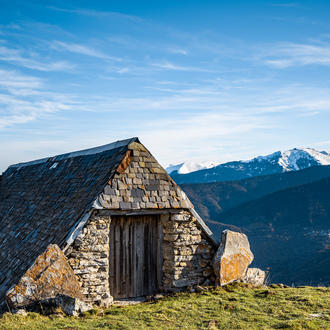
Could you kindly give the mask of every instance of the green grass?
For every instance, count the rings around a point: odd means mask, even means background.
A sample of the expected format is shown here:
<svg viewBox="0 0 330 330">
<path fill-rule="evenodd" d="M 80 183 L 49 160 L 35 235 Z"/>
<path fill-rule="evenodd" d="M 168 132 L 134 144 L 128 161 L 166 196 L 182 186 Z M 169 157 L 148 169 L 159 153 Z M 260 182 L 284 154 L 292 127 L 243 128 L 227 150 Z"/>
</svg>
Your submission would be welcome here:
<svg viewBox="0 0 330 330">
<path fill-rule="evenodd" d="M 61 315 L 42 316 L 31 312 L 27 316 L 4 314 L 0 319 L 0 329 L 133 329 L 141 329 L 149 327 L 161 329 L 176 329 L 180 328 L 189 329 L 209 328 L 214 329 L 218 328 L 225 329 L 274 329 L 286 328 L 295 329 L 330 329 L 330 288 L 319 287 L 287 288 L 276 287 L 272 288 L 250 288 L 240 285 L 232 285 L 225 288 L 213 289 L 199 293 L 183 293 L 167 297 L 159 301 L 145 303 L 123 307 L 114 307 L 104 310 L 93 310 L 79 317 L 69 317 Z M 318 314 L 317 318 L 310 314 Z"/>
</svg>

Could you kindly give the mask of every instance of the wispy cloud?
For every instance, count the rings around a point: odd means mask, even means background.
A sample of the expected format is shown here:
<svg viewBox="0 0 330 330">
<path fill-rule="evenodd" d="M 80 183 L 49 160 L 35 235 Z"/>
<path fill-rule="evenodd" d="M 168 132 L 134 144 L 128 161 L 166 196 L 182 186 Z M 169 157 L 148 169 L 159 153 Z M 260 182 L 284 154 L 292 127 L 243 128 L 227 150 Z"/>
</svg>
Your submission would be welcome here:
<svg viewBox="0 0 330 330">
<path fill-rule="evenodd" d="M 152 63 L 151 65 L 158 68 L 166 70 L 181 71 L 200 72 L 212 72 L 212 70 L 205 68 L 198 67 L 186 66 L 179 65 L 166 61 L 167 62 Z"/>
<path fill-rule="evenodd" d="M 74 100 L 61 94 L 49 92 L 46 88 L 44 82 L 40 78 L 29 75 L 25 75 L 17 71 L 0 69 L 0 129 L 19 124 L 24 124 L 38 119 L 46 114 L 49 114 L 71 109 L 74 107 Z"/>
<path fill-rule="evenodd" d="M 40 92 L 37 100 L 29 98 L 28 95 L 18 95 L 4 94 L 0 93 L 0 103 L 1 107 L 0 116 L 0 128 L 2 129 L 6 127 L 29 122 L 34 121 L 48 114 L 54 113 L 59 111 L 68 110 L 72 108 L 69 102 L 63 102 L 52 99 L 48 96 L 41 97 Z"/>
<path fill-rule="evenodd" d="M 0 89 L 5 89 L 9 90 L 16 89 L 16 90 L 23 89 L 37 89 L 42 88 L 43 84 L 41 79 L 36 77 L 23 75 L 15 71 L 11 70 L 6 70 L 0 69 Z"/>
<path fill-rule="evenodd" d="M 2 61 L 17 65 L 31 69 L 42 71 L 58 71 L 69 70 L 73 69 L 74 65 L 66 61 L 56 61 L 46 62 L 38 57 L 40 56 L 33 56 L 36 58 L 32 58 L 27 54 L 23 54 L 23 50 L 9 48 L 2 46 L 0 48 L 0 61 Z"/>
<path fill-rule="evenodd" d="M 299 3 L 295 2 L 291 2 L 287 3 L 272 3 L 271 6 L 276 7 L 282 7 L 287 8 L 298 7 L 299 5 Z"/>
<path fill-rule="evenodd" d="M 142 18 L 132 15 L 125 14 L 117 12 L 109 11 L 100 11 L 91 9 L 81 8 L 72 8 L 74 9 L 67 8 L 63 8 L 52 6 L 50 6 L 47 8 L 56 11 L 69 13 L 73 14 L 86 16 L 98 18 L 111 17 L 115 17 L 136 22 L 140 22 L 144 21 Z"/>
<path fill-rule="evenodd" d="M 15 125 L 19 124 L 23 124 L 27 123 L 36 119 L 36 116 L 34 115 L 14 115 L 10 116 L 2 117 L 0 119 L 0 129 L 6 127 L 10 126 L 15 124 Z"/>
<path fill-rule="evenodd" d="M 206 112 L 207 113 L 201 113 L 153 122 L 146 122 L 144 130 L 139 131 L 138 134 L 147 145 L 151 145 L 157 152 L 157 156 L 165 165 L 172 161 L 177 163 L 189 159 L 203 160 L 213 158 L 213 160 L 218 159 L 221 149 L 222 151 L 227 144 L 227 148 L 231 145 L 235 144 L 235 140 L 257 130 L 263 130 L 270 127 L 261 116 L 238 114 Z M 199 150 L 197 154 L 193 155 L 195 150 Z M 209 143 L 213 141 L 216 143 Z"/>
<path fill-rule="evenodd" d="M 51 48 L 56 50 L 59 51 L 66 51 L 79 54 L 102 59 L 109 60 L 122 61 L 122 59 L 115 57 L 110 56 L 100 51 L 90 47 L 84 45 L 73 43 L 67 43 L 62 41 L 58 41 L 56 40 L 51 43 Z"/>
<path fill-rule="evenodd" d="M 188 51 L 184 49 L 180 48 L 168 48 L 168 50 L 170 53 L 184 55 L 188 55 Z"/>
<path fill-rule="evenodd" d="M 313 44 L 284 43 L 283 43 L 272 46 L 270 46 L 266 52 L 264 51 L 261 52 L 260 59 L 266 64 L 278 68 L 287 68 L 293 66 L 318 65 L 326 66 L 330 66 L 330 44 L 326 43 L 317 45 Z"/>
</svg>

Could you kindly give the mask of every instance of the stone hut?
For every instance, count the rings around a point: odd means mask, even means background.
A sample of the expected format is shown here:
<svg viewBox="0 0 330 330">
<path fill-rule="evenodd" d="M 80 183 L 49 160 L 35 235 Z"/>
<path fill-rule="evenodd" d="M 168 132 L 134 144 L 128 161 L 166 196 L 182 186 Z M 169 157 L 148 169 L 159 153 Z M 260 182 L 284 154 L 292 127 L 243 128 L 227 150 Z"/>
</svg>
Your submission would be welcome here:
<svg viewBox="0 0 330 330">
<path fill-rule="evenodd" d="M 99 305 L 108 305 L 114 299 L 127 298 L 152 295 L 158 292 L 179 291 L 194 285 L 214 282 L 215 278 L 212 263 L 212 259 L 218 244 L 212 233 L 194 209 L 192 204 L 184 193 L 137 138 L 132 138 L 99 147 L 56 156 L 10 166 L 0 178 L 0 301 L 4 308 L 4 298 L 9 289 L 16 285 L 40 255 L 45 252 L 50 244 L 57 245 L 64 253 L 80 285 L 83 298 L 86 302 Z"/>
</svg>

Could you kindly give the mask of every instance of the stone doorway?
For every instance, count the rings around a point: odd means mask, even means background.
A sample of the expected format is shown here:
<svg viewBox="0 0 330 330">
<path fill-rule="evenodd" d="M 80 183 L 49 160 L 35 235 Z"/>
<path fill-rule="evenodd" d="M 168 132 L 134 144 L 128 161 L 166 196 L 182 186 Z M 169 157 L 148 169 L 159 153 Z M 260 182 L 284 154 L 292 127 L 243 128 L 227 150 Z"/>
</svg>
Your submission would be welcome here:
<svg viewBox="0 0 330 330">
<path fill-rule="evenodd" d="M 162 279 L 162 265 L 163 261 L 162 254 L 162 228 L 160 215 L 140 215 L 136 216 L 112 216 L 110 228 L 110 250 L 109 275 L 110 293 L 115 300 L 139 297 L 152 295 L 160 291 Z"/>
</svg>

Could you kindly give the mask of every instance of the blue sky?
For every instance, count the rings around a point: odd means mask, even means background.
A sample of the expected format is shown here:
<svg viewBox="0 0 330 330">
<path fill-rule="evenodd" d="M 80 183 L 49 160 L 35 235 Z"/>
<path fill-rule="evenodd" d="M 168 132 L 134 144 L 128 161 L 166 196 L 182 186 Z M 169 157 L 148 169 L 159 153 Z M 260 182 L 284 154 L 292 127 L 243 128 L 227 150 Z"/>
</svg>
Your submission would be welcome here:
<svg viewBox="0 0 330 330">
<path fill-rule="evenodd" d="M 209 0 L 151 1 L 4 1 L 0 0 L 0 153 L 0 173 L 10 164 L 100 145 L 137 135 L 164 166 L 186 160 L 206 160 L 225 161 L 251 158 L 255 156 L 293 147 L 312 147 L 319 149 L 330 150 L 330 1 L 213 1 Z"/>
</svg>

